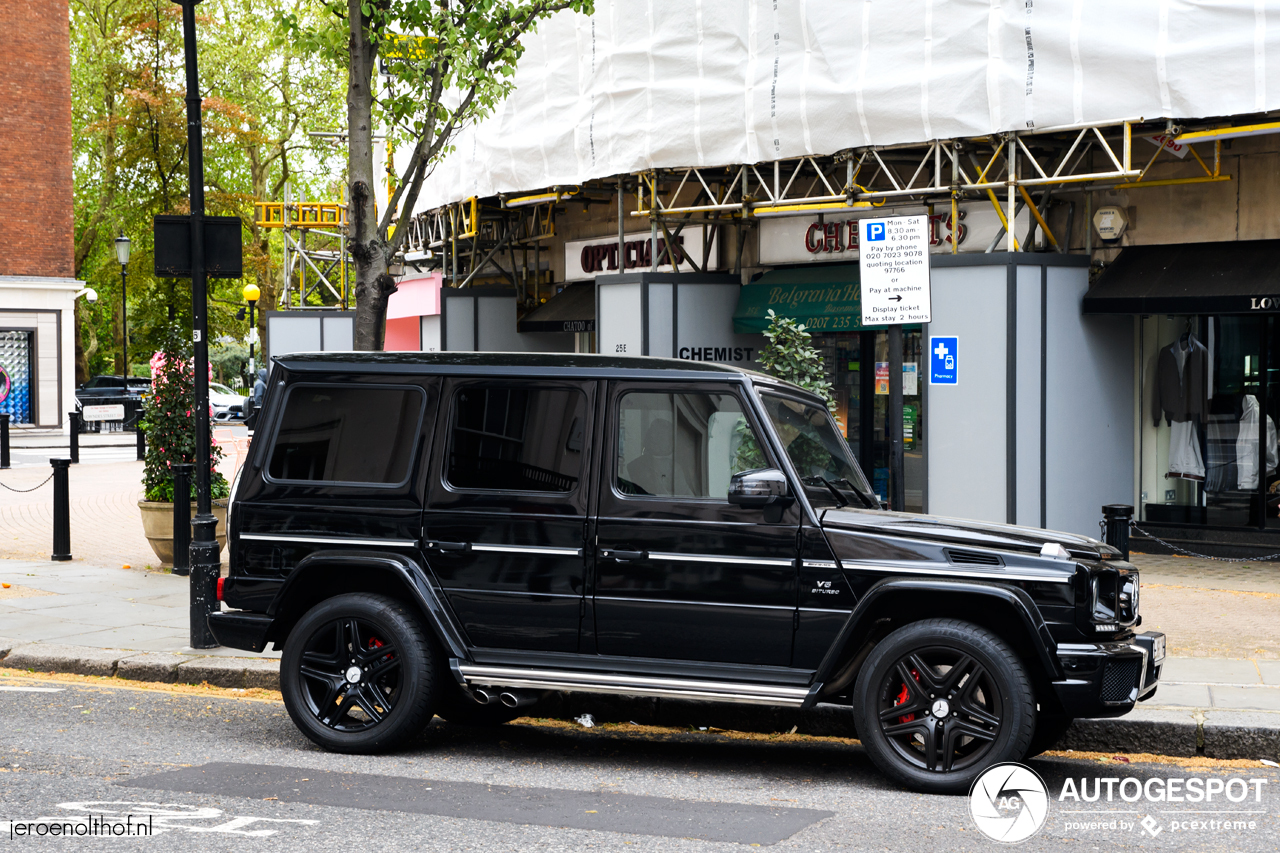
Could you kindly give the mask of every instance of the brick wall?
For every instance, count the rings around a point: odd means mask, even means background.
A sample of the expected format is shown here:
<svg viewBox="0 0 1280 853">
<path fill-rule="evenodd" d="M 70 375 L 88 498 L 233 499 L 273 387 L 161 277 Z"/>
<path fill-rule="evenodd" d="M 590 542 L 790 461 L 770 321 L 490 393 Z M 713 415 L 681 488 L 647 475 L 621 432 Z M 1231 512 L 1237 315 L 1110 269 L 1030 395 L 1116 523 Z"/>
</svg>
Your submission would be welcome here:
<svg viewBox="0 0 1280 853">
<path fill-rule="evenodd" d="M 73 222 L 68 0 L 0 0 L 0 30 L 3 34 L 5 61 L 0 74 L 0 275 L 73 277 Z"/>
</svg>

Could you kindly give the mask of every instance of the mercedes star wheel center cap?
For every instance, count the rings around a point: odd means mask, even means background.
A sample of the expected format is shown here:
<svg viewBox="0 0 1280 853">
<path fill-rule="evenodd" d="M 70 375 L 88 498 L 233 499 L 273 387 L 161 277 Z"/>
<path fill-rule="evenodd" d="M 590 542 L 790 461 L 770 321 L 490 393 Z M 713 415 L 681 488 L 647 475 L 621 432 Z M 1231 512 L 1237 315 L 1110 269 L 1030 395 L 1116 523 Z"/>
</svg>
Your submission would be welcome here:
<svg viewBox="0 0 1280 853">
<path fill-rule="evenodd" d="M 948 701 L 944 699 L 939 699 L 934 702 L 931 709 L 934 716 L 940 718 L 946 717 L 950 712 L 950 707 Z"/>
<path fill-rule="evenodd" d="M 352 665 L 346 672 L 346 677 L 347 681 L 353 684 L 358 683 L 361 677 L 361 669 L 357 666 Z"/>
</svg>

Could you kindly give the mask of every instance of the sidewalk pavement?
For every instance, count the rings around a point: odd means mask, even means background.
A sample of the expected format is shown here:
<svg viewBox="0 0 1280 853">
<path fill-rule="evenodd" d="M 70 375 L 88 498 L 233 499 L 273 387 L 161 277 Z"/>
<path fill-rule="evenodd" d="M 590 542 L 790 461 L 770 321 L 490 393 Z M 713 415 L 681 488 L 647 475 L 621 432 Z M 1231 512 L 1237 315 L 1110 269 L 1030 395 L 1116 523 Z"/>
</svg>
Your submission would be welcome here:
<svg viewBox="0 0 1280 853">
<path fill-rule="evenodd" d="M 213 684 L 217 686 L 278 688 L 278 651 L 256 656 L 233 649 L 195 650 L 188 646 L 188 579 L 168 574 L 92 566 L 81 562 L 59 563 L 0 559 L 0 581 L 11 586 L 0 592 L 0 642 L 0 667 L 76 673 L 152 681 Z M 1235 656 L 1175 656 L 1168 657 L 1156 697 L 1119 719 L 1078 721 L 1059 747 L 1084 750 L 1280 760 L 1280 654 Z M 1224 580 L 1202 577 L 1190 563 L 1164 564 L 1135 555 L 1162 587 L 1168 587 L 1164 603 L 1154 600 L 1143 583 L 1145 626 L 1169 631 L 1171 649 L 1178 649 L 1182 630 L 1198 630 L 1181 622 L 1197 605 L 1177 605 L 1178 587 L 1188 596 L 1241 594 L 1240 590 L 1195 588 L 1174 581 L 1254 585 L 1241 600 L 1255 608 L 1257 618 L 1280 622 L 1280 595 L 1263 588 L 1280 584 L 1268 578 L 1271 569 L 1247 571 L 1241 567 L 1222 571 Z M 801 729 L 813 734 L 848 734 L 852 726 L 847 710 L 827 706 L 796 718 Z M 739 708 L 726 711 L 739 727 L 778 726 L 781 718 L 762 711 L 755 720 Z M 599 701 L 605 711 L 617 702 L 580 696 L 573 702 L 592 711 L 591 701 Z M 1187 648 L 1199 648 L 1194 640 L 1183 643 Z"/>
</svg>

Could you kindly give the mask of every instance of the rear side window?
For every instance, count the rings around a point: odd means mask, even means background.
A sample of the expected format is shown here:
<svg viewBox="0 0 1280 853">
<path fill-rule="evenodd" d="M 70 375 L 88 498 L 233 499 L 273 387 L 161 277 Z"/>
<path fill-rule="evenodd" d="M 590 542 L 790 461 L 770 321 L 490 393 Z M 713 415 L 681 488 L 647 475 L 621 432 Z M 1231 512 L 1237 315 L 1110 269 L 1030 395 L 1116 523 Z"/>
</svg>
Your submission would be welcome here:
<svg viewBox="0 0 1280 853">
<path fill-rule="evenodd" d="M 574 490 L 581 472 L 586 420 L 586 396 L 575 389 L 470 385 L 458 390 L 453 405 L 446 479 L 452 487 L 464 489 L 565 493 Z"/>
<path fill-rule="evenodd" d="M 268 476 L 274 480 L 392 485 L 404 483 L 418 434 L 425 396 L 419 388 L 298 385 L 290 389 L 268 467 Z"/>
</svg>

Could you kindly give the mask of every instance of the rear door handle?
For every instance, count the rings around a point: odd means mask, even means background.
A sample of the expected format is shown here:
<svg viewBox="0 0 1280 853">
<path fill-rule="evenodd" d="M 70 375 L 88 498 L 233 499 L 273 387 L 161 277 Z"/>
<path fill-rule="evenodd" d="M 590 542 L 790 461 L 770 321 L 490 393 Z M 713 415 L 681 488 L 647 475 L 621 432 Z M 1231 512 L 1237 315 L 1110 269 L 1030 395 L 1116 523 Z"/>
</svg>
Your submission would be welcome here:
<svg viewBox="0 0 1280 853">
<path fill-rule="evenodd" d="M 449 542 L 433 540 L 429 540 L 425 543 L 427 551 L 464 553 L 470 551 L 472 544 L 465 542 Z"/>
<path fill-rule="evenodd" d="M 644 551 L 621 550 L 611 549 L 602 549 L 600 553 L 602 558 L 611 559 L 621 562 L 637 560 L 644 560 L 648 558 L 648 552 Z"/>
</svg>

